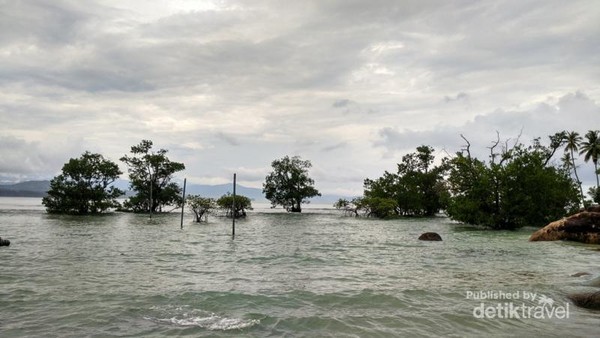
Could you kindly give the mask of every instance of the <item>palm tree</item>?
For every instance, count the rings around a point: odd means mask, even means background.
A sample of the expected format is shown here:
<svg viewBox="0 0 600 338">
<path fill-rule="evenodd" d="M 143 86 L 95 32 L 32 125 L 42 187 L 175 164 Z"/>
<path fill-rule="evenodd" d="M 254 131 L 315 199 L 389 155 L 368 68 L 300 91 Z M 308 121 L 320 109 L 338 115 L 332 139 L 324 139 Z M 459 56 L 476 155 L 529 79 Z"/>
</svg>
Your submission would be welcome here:
<svg viewBox="0 0 600 338">
<path fill-rule="evenodd" d="M 580 135 L 576 131 L 566 132 L 565 139 L 565 152 L 570 151 L 570 158 L 571 162 L 570 165 L 572 166 L 576 180 L 580 190 L 581 197 L 581 201 L 584 202 L 584 194 L 582 188 L 582 184 L 578 176 L 575 163 L 575 158 L 574 153 L 577 152 L 582 139 Z"/>
<path fill-rule="evenodd" d="M 586 139 L 581 145 L 580 150 L 581 148 L 580 154 L 585 154 L 584 161 L 587 162 L 591 159 L 594 164 L 597 184 L 597 189 L 600 185 L 598 174 L 598 160 L 600 156 L 600 132 L 597 130 L 590 130 L 585 135 Z"/>
<path fill-rule="evenodd" d="M 572 163 L 570 154 L 565 152 L 563 155 L 562 159 L 561 157 L 561 161 L 563 164 L 565 169 L 569 172 L 571 171 Z"/>
</svg>

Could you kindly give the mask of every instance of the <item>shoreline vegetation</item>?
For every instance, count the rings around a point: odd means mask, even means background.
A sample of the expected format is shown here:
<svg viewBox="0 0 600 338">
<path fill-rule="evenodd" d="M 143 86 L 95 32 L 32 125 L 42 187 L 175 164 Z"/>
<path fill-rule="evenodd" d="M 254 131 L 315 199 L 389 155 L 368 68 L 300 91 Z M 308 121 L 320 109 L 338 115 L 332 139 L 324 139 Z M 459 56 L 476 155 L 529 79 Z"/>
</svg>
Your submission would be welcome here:
<svg viewBox="0 0 600 338">
<path fill-rule="evenodd" d="M 549 136 L 547 146 L 538 137 L 529 145 L 525 145 L 517 140 L 511 143 L 500 139 L 500 134 L 489 148 L 490 153 L 486 162 L 471 155 L 471 145 L 467 138 L 461 135 L 466 144 L 457 154 L 442 158 L 438 165 L 434 166 L 434 149 L 424 145 L 416 148 L 416 152 L 405 155 L 397 166 L 397 172 L 386 172 L 378 179 L 364 179 L 364 196 L 352 200 L 340 199 L 333 206 L 350 216 L 386 218 L 431 216 L 442 210 L 452 219 L 467 224 L 481 226 L 493 229 L 515 229 L 525 226 L 540 227 L 600 201 L 600 191 L 597 186 L 590 189 L 588 193 L 590 200 L 583 195 L 574 155 L 577 151 L 584 156 L 584 161 L 592 160 L 598 181 L 597 161 L 600 154 L 599 131 L 588 131 L 585 142 L 576 132 L 563 131 Z M 564 156 L 556 161 L 555 155 L 564 148 Z"/>
<path fill-rule="evenodd" d="M 401 217 L 427 217 L 443 211 L 450 219 L 463 223 L 495 229 L 515 229 L 525 226 L 540 227 L 600 201 L 600 190 L 598 186 L 598 158 L 600 154 L 600 131 L 590 129 L 583 138 L 576 132 L 562 131 L 549 136 L 546 141 L 537 138 L 527 145 L 517 140 L 501 140 L 499 133 L 490 147 L 487 159 L 482 160 L 472 155 L 470 142 L 464 135 L 460 135 L 466 144 L 458 151 L 436 161 L 434 148 L 424 145 L 417 147 L 415 152 L 404 155 L 394 171 L 387 171 L 377 179 L 365 178 L 363 196 L 351 200 L 340 199 L 333 206 L 348 215 L 358 217 L 394 218 Z M 80 159 L 71 159 L 63 168 L 63 173 L 52 180 L 44 205 L 49 213 L 96 214 L 114 208 L 123 211 L 159 213 L 182 207 L 181 186 L 172 181 L 173 174 L 185 169 L 185 164 L 169 161 L 166 149 L 152 150 L 152 141 L 144 140 L 138 145 L 131 147 L 131 155 L 125 155 L 120 160 L 127 164 L 131 189 L 136 194 L 121 204 L 115 200 L 125 192 L 110 186 L 121 174 L 116 164 L 98 154 L 84 153 Z M 312 165 L 310 161 L 287 156 L 272 163 L 273 171 L 265 179 L 263 192 L 273 205 L 281 205 L 289 212 L 301 212 L 301 204 L 308 203 L 310 197 L 321 196 L 308 172 Z M 587 196 L 583 193 L 577 164 L 593 161 L 597 185 L 589 189 Z M 202 201 L 208 209 L 197 214 L 196 221 L 201 220 L 213 207 L 215 201 L 210 199 Z M 207 198 L 197 194 L 194 198 Z"/>
</svg>

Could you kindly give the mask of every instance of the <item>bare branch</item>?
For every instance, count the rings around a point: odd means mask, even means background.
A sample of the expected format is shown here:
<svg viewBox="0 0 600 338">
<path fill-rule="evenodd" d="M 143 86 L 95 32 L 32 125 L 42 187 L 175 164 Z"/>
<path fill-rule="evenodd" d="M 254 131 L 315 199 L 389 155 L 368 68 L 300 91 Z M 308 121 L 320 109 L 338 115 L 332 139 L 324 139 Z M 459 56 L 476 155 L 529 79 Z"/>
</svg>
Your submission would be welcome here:
<svg viewBox="0 0 600 338">
<path fill-rule="evenodd" d="M 520 143 L 520 139 L 523 133 L 523 127 L 522 127 L 518 135 L 512 148 L 511 147 L 511 151 Z"/>
<path fill-rule="evenodd" d="M 500 142 L 499 132 L 497 131 L 496 130 L 497 138 L 497 139 L 494 144 L 490 147 L 487 148 L 490 149 L 490 154 L 491 162 L 494 163 L 495 161 L 495 157 L 499 154 L 495 154 L 494 151 L 494 149 L 497 147 Z"/>
<path fill-rule="evenodd" d="M 470 142 L 461 134 L 460 133 L 461 138 L 468 144 L 466 144 L 466 148 L 461 149 L 462 152 L 466 151 L 469 160 L 471 159 L 470 146 Z"/>
<path fill-rule="evenodd" d="M 445 153 L 447 156 L 447 157 L 451 158 L 451 159 L 455 157 L 455 155 L 450 154 L 444 147 L 441 151 Z"/>
<path fill-rule="evenodd" d="M 508 144 L 511 139 L 512 138 L 508 138 L 505 142 L 503 150 L 504 154 L 505 153 L 509 151 L 509 147 Z M 514 146 L 513 147 L 514 149 Z"/>
</svg>

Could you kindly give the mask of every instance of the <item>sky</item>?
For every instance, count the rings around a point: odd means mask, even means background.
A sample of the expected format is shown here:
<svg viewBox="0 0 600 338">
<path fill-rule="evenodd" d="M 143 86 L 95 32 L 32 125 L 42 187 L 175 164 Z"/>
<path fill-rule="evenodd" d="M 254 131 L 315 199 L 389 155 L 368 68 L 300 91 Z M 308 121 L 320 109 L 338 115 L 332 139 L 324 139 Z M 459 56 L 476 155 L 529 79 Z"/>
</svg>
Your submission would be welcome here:
<svg viewBox="0 0 600 338">
<path fill-rule="evenodd" d="M 242 185 L 260 188 L 273 160 L 290 154 L 312 161 L 311 175 L 322 194 L 361 195 L 363 179 L 379 177 L 385 170 L 393 171 L 403 155 L 424 144 L 434 147 L 438 158 L 458 152 L 465 143 L 460 134 L 468 139 L 474 152 L 485 158 L 498 134 L 502 140 L 529 142 L 536 137 L 543 138 L 565 129 L 585 134 L 589 129 L 600 129 L 600 1 L 496 1 L 306 0 L 300 1 L 80 0 L 0 0 L 0 183 L 50 178 L 59 173 L 63 164 L 87 150 L 100 153 L 115 162 L 143 139 L 153 140 L 155 149 L 166 148 L 170 159 L 187 165 L 177 178 L 196 184 L 220 184 L 230 182 L 234 171 Z M 588 186 L 596 182 L 590 165 L 579 159 L 581 177 Z"/>
</svg>

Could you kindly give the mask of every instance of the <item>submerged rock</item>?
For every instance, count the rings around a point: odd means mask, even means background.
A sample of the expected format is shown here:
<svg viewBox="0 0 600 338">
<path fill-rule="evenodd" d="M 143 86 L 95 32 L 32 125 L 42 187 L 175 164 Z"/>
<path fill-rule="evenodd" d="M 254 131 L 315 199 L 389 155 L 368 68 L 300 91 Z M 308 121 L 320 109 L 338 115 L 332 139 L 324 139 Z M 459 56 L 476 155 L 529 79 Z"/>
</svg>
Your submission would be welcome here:
<svg viewBox="0 0 600 338">
<path fill-rule="evenodd" d="M 8 240 L 2 239 L 0 236 L 0 246 L 8 246 L 10 245 L 10 241 Z"/>
<path fill-rule="evenodd" d="M 600 276 L 598 276 L 592 279 L 591 279 L 584 283 L 584 285 L 589 286 L 596 287 L 600 287 Z"/>
<path fill-rule="evenodd" d="M 590 275 L 592 274 L 588 272 L 580 272 L 576 273 L 570 276 L 573 277 L 578 277 Z"/>
<path fill-rule="evenodd" d="M 590 244 L 600 244 L 600 206 L 595 206 L 586 209 L 576 214 L 551 223 L 531 235 L 528 241 L 544 241 L 567 240 L 580 242 Z"/>
<path fill-rule="evenodd" d="M 600 291 L 596 292 L 580 293 L 570 294 L 568 297 L 576 306 L 584 308 L 593 309 L 600 309 Z"/>
<path fill-rule="evenodd" d="M 442 239 L 440 235 L 434 232 L 428 232 L 421 234 L 419 238 L 418 238 L 419 240 L 430 241 L 442 241 Z"/>
</svg>

